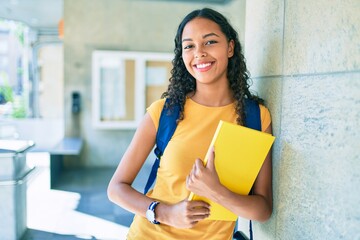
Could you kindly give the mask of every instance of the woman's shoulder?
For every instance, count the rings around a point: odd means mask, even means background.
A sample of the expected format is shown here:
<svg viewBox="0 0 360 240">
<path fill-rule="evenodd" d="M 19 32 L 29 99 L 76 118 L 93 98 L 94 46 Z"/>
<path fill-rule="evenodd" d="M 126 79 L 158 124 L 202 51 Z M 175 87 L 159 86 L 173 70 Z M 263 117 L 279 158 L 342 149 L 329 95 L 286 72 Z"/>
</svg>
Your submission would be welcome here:
<svg viewBox="0 0 360 240">
<path fill-rule="evenodd" d="M 147 109 L 147 111 L 151 118 L 154 124 L 156 129 L 158 128 L 158 125 L 160 117 L 165 101 L 165 99 L 161 99 L 154 101 Z"/>
<path fill-rule="evenodd" d="M 148 106 L 147 110 L 155 108 L 159 108 L 162 109 L 164 105 L 166 99 L 164 98 L 156 100 L 155 101 L 151 103 L 149 107 Z"/>
</svg>

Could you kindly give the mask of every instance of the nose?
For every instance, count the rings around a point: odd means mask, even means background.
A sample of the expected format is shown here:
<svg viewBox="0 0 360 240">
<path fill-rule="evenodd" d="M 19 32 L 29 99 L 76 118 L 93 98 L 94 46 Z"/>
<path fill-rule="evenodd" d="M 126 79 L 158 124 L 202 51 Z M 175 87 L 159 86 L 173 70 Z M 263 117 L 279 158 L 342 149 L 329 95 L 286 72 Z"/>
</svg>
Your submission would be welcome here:
<svg viewBox="0 0 360 240">
<path fill-rule="evenodd" d="M 207 55 L 203 48 L 199 47 L 196 49 L 195 56 L 195 58 L 199 58 L 206 57 Z"/>
</svg>

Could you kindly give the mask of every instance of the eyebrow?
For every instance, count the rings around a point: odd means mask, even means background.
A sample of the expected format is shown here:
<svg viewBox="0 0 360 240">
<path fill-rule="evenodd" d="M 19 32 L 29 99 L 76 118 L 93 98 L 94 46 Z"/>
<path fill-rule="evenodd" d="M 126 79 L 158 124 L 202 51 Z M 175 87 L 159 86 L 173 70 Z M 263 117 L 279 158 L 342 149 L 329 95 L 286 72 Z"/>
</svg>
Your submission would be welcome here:
<svg viewBox="0 0 360 240">
<path fill-rule="evenodd" d="M 203 38 L 204 39 L 208 37 L 213 36 L 219 37 L 217 34 L 213 33 L 210 33 L 203 35 L 202 39 Z M 192 39 L 190 38 L 185 38 L 187 39 L 183 39 L 182 42 L 187 41 L 192 41 Z"/>
</svg>

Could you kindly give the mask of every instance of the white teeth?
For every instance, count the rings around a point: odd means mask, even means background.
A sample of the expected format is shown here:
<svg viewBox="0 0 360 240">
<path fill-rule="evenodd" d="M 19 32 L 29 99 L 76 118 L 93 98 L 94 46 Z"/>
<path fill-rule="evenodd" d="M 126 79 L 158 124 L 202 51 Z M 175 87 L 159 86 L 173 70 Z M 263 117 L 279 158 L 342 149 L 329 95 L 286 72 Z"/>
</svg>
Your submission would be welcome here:
<svg viewBox="0 0 360 240">
<path fill-rule="evenodd" d="M 200 69 L 202 68 L 205 68 L 211 65 L 211 63 L 205 63 L 203 64 L 199 64 L 195 66 Z"/>
</svg>

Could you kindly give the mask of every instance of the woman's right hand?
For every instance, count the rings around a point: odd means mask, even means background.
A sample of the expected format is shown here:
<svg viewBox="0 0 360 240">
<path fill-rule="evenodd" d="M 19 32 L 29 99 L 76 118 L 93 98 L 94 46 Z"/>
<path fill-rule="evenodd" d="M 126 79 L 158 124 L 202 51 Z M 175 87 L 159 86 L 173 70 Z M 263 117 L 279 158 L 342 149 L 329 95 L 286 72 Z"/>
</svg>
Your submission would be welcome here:
<svg viewBox="0 0 360 240">
<path fill-rule="evenodd" d="M 210 205 L 203 201 L 189 201 L 186 199 L 176 204 L 171 205 L 169 204 L 161 203 L 155 208 L 157 219 L 160 223 L 172 226 L 178 228 L 192 228 L 199 221 L 206 219 L 210 214 Z"/>
</svg>

